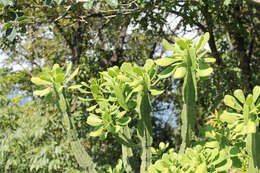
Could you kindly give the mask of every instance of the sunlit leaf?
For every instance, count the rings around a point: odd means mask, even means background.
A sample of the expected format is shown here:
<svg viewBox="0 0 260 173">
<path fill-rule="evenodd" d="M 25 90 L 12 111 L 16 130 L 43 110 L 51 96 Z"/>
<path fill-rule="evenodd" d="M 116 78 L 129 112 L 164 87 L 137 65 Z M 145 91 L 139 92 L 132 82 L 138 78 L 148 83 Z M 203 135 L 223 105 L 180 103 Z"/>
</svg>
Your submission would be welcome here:
<svg viewBox="0 0 260 173">
<path fill-rule="evenodd" d="M 187 41 L 189 40 L 182 38 L 179 39 L 176 39 L 176 43 L 175 44 L 177 43 L 179 47 L 180 46 L 183 50 L 184 49 L 188 48 L 189 45 Z"/>
<path fill-rule="evenodd" d="M 213 68 L 210 67 L 206 69 L 198 69 L 197 74 L 199 77 L 204 77 L 208 76 L 213 72 Z"/>
<path fill-rule="evenodd" d="M 224 101 L 225 105 L 226 105 L 236 110 L 241 111 L 242 109 L 241 105 L 240 105 L 234 97 L 230 95 L 226 95 L 224 98 Z"/>
<path fill-rule="evenodd" d="M 176 79 L 180 79 L 184 77 L 186 73 L 186 68 L 184 67 L 178 67 L 174 73 L 174 78 Z"/>
<path fill-rule="evenodd" d="M 241 103 L 245 103 L 245 97 L 243 91 L 240 89 L 238 89 L 234 91 L 234 95 Z"/>
<path fill-rule="evenodd" d="M 93 131 L 89 133 L 90 136 L 95 137 L 96 137 L 101 135 L 103 131 L 103 127 L 99 127 L 97 128 Z"/>
<path fill-rule="evenodd" d="M 94 110 L 97 106 L 97 104 L 95 105 L 90 107 L 86 109 L 88 112 L 89 110 L 89 112 Z"/>
<path fill-rule="evenodd" d="M 174 48 L 167 40 L 163 39 L 162 44 L 164 49 L 170 51 L 174 51 Z"/>
<path fill-rule="evenodd" d="M 155 61 L 157 65 L 162 66 L 167 66 L 179 61 L 183 61 L 182 60 L 181 58 L 174 58 L 176 59 L 168 58 L 161 58 L 159 59 L 158 59 Z"/>
<path fill-rule="evenodd" d="M 162 89 L 150 89 L 151 95 L 156 96 L 161 94 L 165 91 Z"/>
<path fill-rule="evenodd" d="M 73 85 L 68 88 L 69 89 L 73 89 L 71 90 L 78 89 L 79 89 L 83 86 L 81 85 Z"/>
<path fill-rule="evenodd" d="M 33 92 L 34 95 L 38 95 L 42 97 L 42 96 L 46 95 L 50 92 L 51 88 L 47 88 L 42 90 L 37 90 Z"/>
<path fill-rule="evenodd" d="M 197 166 L 195 173 L 208 173 L 207 168 L 206 162 L 203 162 Z"/>
<path fill-rule="evenodd" d="M 126 111 L 121 111 L 123 112 L 119 112 L 116 116 L 117 118 L 121 118 L 128 112 Z"/>
<path fill-rule="evenodd" d="M 196 47 L 196 52 L 200 51 L 203 47 L 204 48 L 205 45 L 208 41 L 210 36 L 208 32 L 206 33 L 202 36 L 201 37 L 197 46 Z"/>
<path fill-rule="evenodd" d="M 62 73 L 60 73 L 56 76 L 55 81 L 55 82 L 59 83 L 63 83 L 64 79 L 64 74 Z"/>
<path fill-rule="evenodd" d="M 87 124 L 91 125 L 92 126 L 98 126 L 102 124 L 102 119 L 100 119 L 100 117 L 94 114 L 90 114 L 87 119 Z"/>
<path fill-rule="evenodd" d="M 69 77 L 66 81 L 65 83 L 68 83 L 70 81 L 78 74 L 79 68 L 77 68 Z"/>
<path fill-rule="evenodd" d="M 214 58 L 204 58 L 204 62 L 209 63 L 215 63 L 216 61 L 216 59 Z"/>
<path fill-rule="evenodd" d="M 118 102 L 122 108 L 125 108 L 123 109 L 128 110 L 128 107 L 125 101 L 125 97 L 122 90 L 119 86 L 115 85 L 117 86 L 114 86 L 114 92 L 118 101 Z"/>
<path fill-rule="evenodd" d="M 32 77 L 31 80 L 34 84 L 39 85 L 51 85 L 52 83 L 48 81 L 40 79 L 39 77 Z"/>
<path fill-rule="evenodd" d="M 253 90 L 253 103 L 257 103 L 256 102 L 260 95 L 260 86 L 255 86 Z"/>
<path fill-rule="evenodd" d="M 220 120 L 224 122 L 231 123 L 231 124 L 236 122 L 243 117 L 242 116 L 242 115 L 237 113 L 233 113 L 226 111 L 224 111 L 220 116 Z"/>
<path fill-rule="evenodd" d="M 68 75 L 71 71 L 72 66 L 72 62 L 68 64 L 67 67 L 66 72 L 64 77 L 67 77 Z"/>
</svg>

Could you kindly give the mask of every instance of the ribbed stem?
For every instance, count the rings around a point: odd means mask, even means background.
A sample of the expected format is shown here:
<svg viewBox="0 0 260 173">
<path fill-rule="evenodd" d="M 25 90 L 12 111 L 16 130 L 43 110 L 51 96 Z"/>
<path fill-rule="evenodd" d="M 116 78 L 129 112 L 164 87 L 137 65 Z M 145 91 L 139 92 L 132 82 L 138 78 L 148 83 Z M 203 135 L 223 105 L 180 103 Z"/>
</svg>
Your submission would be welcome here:
<svg viewBox="0 0 260 173">
<path fill-rule="evenodd" d="M 130 158 L 134 156 L 133 155 L 132 148 L 126 146 L 122 144 L 121 147 L 122 145 L 122 159 L 124 167 L 127 173 L 132 173 L 133 171 L 133 169 L 130 162 Z M 122 133 L 126 135 L 130 140 L 131 138 L 131 136 L 129 127 L 126 127 L 122 128 Z"/>
<path fill-rule="evenodd" d="M 252 133 L 247 135 L 246 145 L 247 151 L 250 156 L 249 165 L 249 170 L 247 170 L 251 173 L 259 173 L 260 171 L 260 154 L 259 156 L 260 148 L 260 137 L 258 129 L 257 129 L 256 133 Z"/>
<path fill-rule="evenodd" d="M 192 133 L 194 132 L 195 118 L 196 95 L 197 91 L 196 88 L 196 84 L 195 71 L 192 62 L 192 58 L 194 59 L 197 57 L 191 57 L 189 53 L 189 51 L 187 51 L 186 63 L 187 63 L 186 69 L 187 69 L 186 75 L 184 79 L 183 89 L 182 93 L 184 102 L 181 116 L 182 122 L 181 131 L 182 143 L 180 149 L 180 153 L 184 153 L 185 149 L 190 146 L 190 142 L 192 138 Z"/>
<path fill-rule="evenodd" d="M 54 88 L 57 100 L 56 104 L 59 111 L 62 117 L 62 122 L 66 132 L 69 138 L 70 144 L 74 155 L 79 165 L 88 172 L 94 173 L 98 172 L 95 169 L 95 165 L 92 160 L 92 159 L 88 154 L 78 138 L 76 132 L 76 130 L 70 119 L 70 113 L 68 107 L 68 105 L 65 99 L 64 94 L 63 92 L 58 92 L 56 88 L 56 86 L 54 86 Z"/>
<path fill-rule="evenodd" d="M 138 96 L 137 103 L 137 113 L 139 114 L 138 131 L 138 136 L 141 142 L 142 149 L 141 160 L 141 164 L 140 171 L 141 173 L 147 171 L 148 167 L 151 165 L 152 159 L 151 149 L 152 141 L 152 127 L 150 114 L 151 112 L 151 106 L 149 97 L 148 92 L 148 90 L 144 90 L 143 93 Z"/>
</svg>

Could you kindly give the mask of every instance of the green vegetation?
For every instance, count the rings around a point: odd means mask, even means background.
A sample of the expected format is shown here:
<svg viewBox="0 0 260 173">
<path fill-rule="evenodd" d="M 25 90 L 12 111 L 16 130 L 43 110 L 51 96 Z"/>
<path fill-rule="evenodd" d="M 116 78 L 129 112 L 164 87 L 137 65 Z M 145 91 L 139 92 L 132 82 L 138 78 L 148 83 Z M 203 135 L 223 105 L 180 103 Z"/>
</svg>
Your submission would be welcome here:
<svg viewBox="0 0 260 173">
<path fill-rule="evenodd" d="M 208 173 L 239 172 L 260 173 L 260 93 L 259 72 L 260 4 L 254 0 L 241 1 L 237 0 L 211 1 L 206 0 L 194 1 L 151 0 L 147 1 L 133 0 L 89 0 L 85 1 L 63 0 L 0 0 L 0 21 L 1 27 L 0 54 L 0 172 L 7 173 L 33 172 L 78 173 L 84 172 L 93 173 Z M 191 31 L 197 38 L 189 39 L 182 35 Z"/>
</svg>

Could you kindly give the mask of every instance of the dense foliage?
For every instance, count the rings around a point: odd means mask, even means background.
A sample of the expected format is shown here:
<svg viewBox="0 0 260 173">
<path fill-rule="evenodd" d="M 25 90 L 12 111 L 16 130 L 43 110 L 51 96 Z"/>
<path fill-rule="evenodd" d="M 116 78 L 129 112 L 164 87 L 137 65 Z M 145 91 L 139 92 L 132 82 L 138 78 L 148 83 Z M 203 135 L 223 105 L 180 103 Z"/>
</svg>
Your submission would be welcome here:
<svg viewBox="0 0 260 173">
<path fill-rule="evenodd" d="M 141 1 L 137 0 L 35 0 L 29 1 L 19 0 L 0 0 L 1 37 L 0 42 L 1 53 L 0 62 L 0 172 L 130 172 L 228 172 L 233 169 L 243 172 L 258 173 L 260 169 L 260 137 L 259 133 L 260 97 L 259 69 L 260 7 L 259 1 L 249 0 L 244 1 L 234 0 L 192 0 L 188 1 L 158 0 Z M 188 34 L 196 35 L 196 39 L 182 38 Z"/>
</svg>

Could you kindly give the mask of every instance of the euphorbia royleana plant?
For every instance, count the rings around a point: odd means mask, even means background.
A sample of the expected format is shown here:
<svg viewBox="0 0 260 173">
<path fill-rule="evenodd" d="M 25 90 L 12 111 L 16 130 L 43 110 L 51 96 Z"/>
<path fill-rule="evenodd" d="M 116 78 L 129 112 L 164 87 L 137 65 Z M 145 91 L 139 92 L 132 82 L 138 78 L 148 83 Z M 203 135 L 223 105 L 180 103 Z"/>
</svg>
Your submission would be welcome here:
<svg viewBox="0 0 260 173">
<path fill-rule="evenodd" d="M 180 152 L 183 153 L 186 147 L 189 147 L 193 135 L 195 122 L 195 106 L 197 98 L 197 79 L 199 79 L 208 76 L 212 73 L 213 69 L 206 64 L 209 63 L 214 63 L 216 59 L 212 58 L 206 58 L 204 57 L 208 50 L 202 51 L 202 50 L 209 39 L 209 34 L 207 33 L 201 37 L 198 42 L 183 38 L 177 39 L 175 41 L 175 45 L 173 46 L 165 40 L 163 40 L 163 46 L 166 50 L 175 52 L 174 54 L 167 58 L 163 58 L 156 60 L 156 63 L 161 66 L 169 66 L 159 74 L 159 78 L 165 78 L 169 77 L 173 75 L 174 79 L 183 79 L 184 81 L 182 89 L 182 98 L 184 103 L 181 115 L 182 124 L 181 129 L 182 144 L 181 145 Z"/>
</svg>

